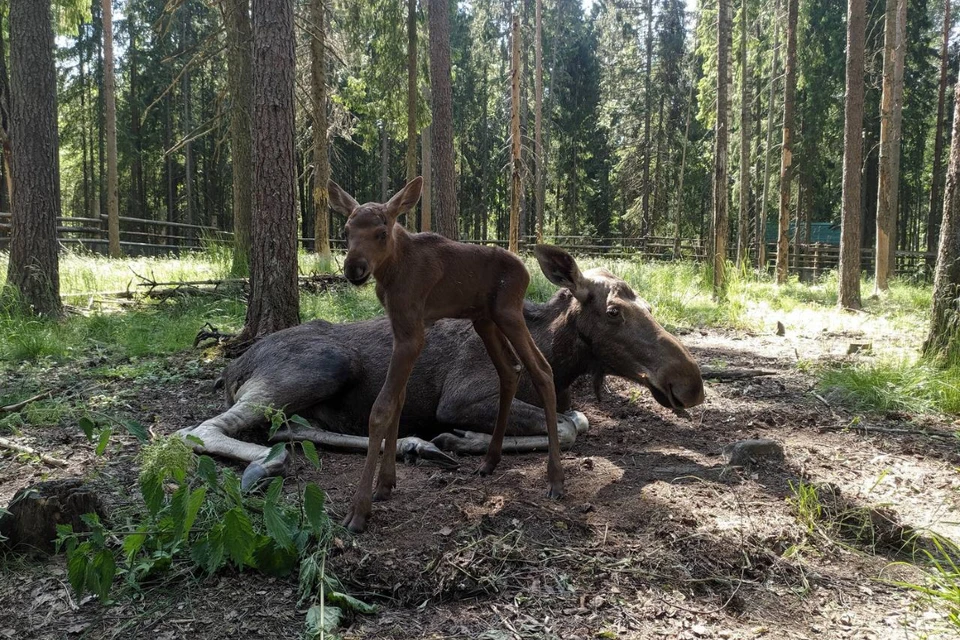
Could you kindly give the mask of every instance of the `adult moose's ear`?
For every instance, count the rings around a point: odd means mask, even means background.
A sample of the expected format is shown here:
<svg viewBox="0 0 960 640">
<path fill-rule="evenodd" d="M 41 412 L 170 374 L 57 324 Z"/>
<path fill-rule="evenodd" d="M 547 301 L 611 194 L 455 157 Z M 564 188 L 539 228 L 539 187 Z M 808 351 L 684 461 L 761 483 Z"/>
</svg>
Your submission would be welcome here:
<svg viewBox="0 0 960 640">
<path fill-rule="evenodd" d="M 589 291 L 574 258 L 564 250 L 554 246 L 541 244 L 535 246 L 534 253 L 544 274 L 551 283 L 569 289 L 577 299 L 583 302 L 589 295 Z"/>
<path fill-rule="evenodd" d="M 386 213 L 390 218 L 395 219 L 401 215 L 410 211 L 416 204 L 420 198 L 423 182 L 422 177 L 418 176 L 405 185 L 405 187 L 399 191 L 386 203 L 385 208 Z"/>
<path fill-rule="evenodd" d="M 348 217 L 359 205 L 355 199 L 341 188 L 339 185 L 332 180 L 328 180 L 328 184 L 329 204 L 332 209 L 343 215 Z"/>
</svg>

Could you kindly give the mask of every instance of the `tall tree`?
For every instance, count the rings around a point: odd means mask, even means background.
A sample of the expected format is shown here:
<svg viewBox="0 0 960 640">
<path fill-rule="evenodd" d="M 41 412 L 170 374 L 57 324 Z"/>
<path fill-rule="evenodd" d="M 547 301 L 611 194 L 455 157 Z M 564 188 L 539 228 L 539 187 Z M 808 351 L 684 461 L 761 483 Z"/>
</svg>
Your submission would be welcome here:
<svg viewBox="0 0 960 640">
<path fill-rule="evenodd" d="M 943 131 L 944 123 L 945 99 L 948 71 L 948 49 L 951 23 L 950 19 L 951 7 L 951 0 L 945 0 L 941 46 L 937 109 L 934 142 L 933 165 L 926 230 L 926 249 L 928 253 L 927 262 L 928 266 L 934 267 L 934 255 L 937 251 L 937 242 L 939 238 L 940 219 L 943 209 L 943 204 L 941 200 Z"/>
<path fill-rule="evenodd" d="M 766 128 L 766 143 L 764 149 L 764 160 L 762 192 L 758 214 L 757 236 L 758 267 L 766 270 L 766 226 L 768 218 L 767 212 L 770 175 L 770 151 L 773 141 L 772 137 L 773 131 L 776 96 L 776 81 L 778 76 L 780 23 L 780 0 L 776 0 L 771 17 L 774 31 L 773 52 L 770 74 L 767 121 Z"/>
<path fill-rule="evenodd" d="M 113 48 L 112 0 L 102 0 L 104 86 L 106 147 L 107 153 L 107 181 L 106 185 L 108 225 L 109 253 L 112 258 L 121 257 L 121 250 L 119 234 L 119 188 L 117 154 L 116 103 L 115 97 L 116 89 Z"/>
<path fill-rule="evenodd" d="M 406 178 L 408 182 L 416 177 L 417 173 L 417 106 L 418 96 L 417 73 L 417 37 L 416 0 L 407 0 L 407 69 L 408 73 L 407 100 Z M 412 231 L 416 231 L 416 209 L 415 207 L 406 214 L 406 227 Z"/>
<path fill-rule="evenodd" d="M 717 39 L 717 84 L 716 91 L 717 99 L 716 140 L 714 160 L 714 177 L 713 201 L 714 210 L 713 225 L 714 229 L 713 244 L 713 295 L 719 297 L 724 294 L 726 285 L 727 244 L 729 233 L 728 204 L 728 142 L 729 136 L 728 125 L 729 117 L 728 110 L 729 54 L 731 38 L 731 24 L 729 0 L 718 0 Z"/>
<path fill-rule="evenodd" d="M 943 358 L 956 363 L 960 354 L 960 309 L 957 302 L 960 298 L 960 80 L 955 89 L 955 101 L 950 157 L 947 175 L 938 254 L 934 283 L 932 312 L 929 332 L 923 347 L 924 355 Z"/>
<path fill-rule="evenodd" d="M 294 117 L 294 62 L 293 0 L 253 0 L 252 22 L 253 30 L 253 119 L 254 207 L 252 219 L 252 237 L 250 295 L 244 328 L 236 342 L 241 345 L 273 332 L 299 323 L 299 294 L 297 278 L 297 218 L 295 202 Z"/>
<path fill-rule="evenodd" d="M 742 267 L 748 260 L 749 247 L 748 238 L 748 231 L 750 187 L 750 153 L 751 149 L 750 134 L 750 112 L 751 102 L 749 86 L 751 79 L 748 75 L 748 53 L 747 38 L 748 4 L 747 0 L 743 0 L 741 10 L 740 64 L 741 78 L 740 143 L 739 204 L 737 259 L 738 266 Z"/>
<path fill-rule="evenodd" d="M 434 217 L 436 233 L 455 239 L 459 238 L 456 190 L 456 175 L 454 145 L 452 99 L 452 88 L 449 2 L 445 0 L 429 0 L 429 39 L 431 90 L 433 118 L 431 136 L 433 161 L 436 166 L 433 178 L 435 212 Z"/>
<path fill-rule="evenodd" d="M 789 240 L 788 236 L 790 217 L 791 187 L 793 172 L 792 160 L 794 116 L 796 89 L 797 28 L 798 14 L 798 0 L 787 0 L 787 46 L 785 60 L 784 89 L 783 130 L 781 162 L 777 261 L 776 265 L 777 281 L 780 284 L 786 283 L 789 257 Z"/>
<path fill-rule="evenodd" d="M 314 174 L 313 197 L 315 218 L 314 225 L 314 242 L 315 250 L 322 258 L 327 259 L 331 257 L 327 183 L 330 178 L 330 166 L 328 154 L 328 132 L 326 72 L 326 33 L 327 29 L 324 0 L 311 0 L 311 18 L 312 24 L 311 59 L 313 136 L 313 154 Z"/>
<path fill-rule="evenodd" d="M 652 88 L 651 84 L 652 74 L 653 48 L 653 0 L 647 0 L 645 7 L 645 12 L 647 23 L 647 28 L 645 41 L 646 59 L 644 95 L 643 169 L 641 207 L 642 207 L 641 228 L 640 234 L 641 242 L 645 243 L 651 232 L 651 217 L 649 205 L 649 199 L 651 188 L 649 176 L 650 172 L 651 144 L 650 130 L 652 105 Z M 726 69 L 722 65 L 720 69 Z"/>
<path fill-rule="evenodd" d="M 0 5 L 0 154 L 2 154 L 2 170 L 5 181 L 7 202 L 12 204 L 13 180 L 11 169 L 11 159 L 12 153 L 10 139 L 10 91 L 8 73 L 6 63 L 6 46 L 4 42 L 4 32 L 3 19 L 7 9 Z"/>
<path fill-rule="evenodd" d="M 221 5 L 226 30 L 228 75 L 227 84 L 232 107 L 230 114 L 230 135 L 231 141 L 234 247 L 232 270 L 235 275 L 246 275 L 249 270 L 251 245 L 252 183 L 251 177 L 253 173 L 251 129 L 252 95 L 252 34 L 249 10 L 249 0 L 222 0 Z"/>
<path fill-rule="evenodd" d="M 520 103 L 520 20 L 519 11 L 515 10 L 512 17 L 511 54 L 511 127 L 510 131 L 511 147 L 511 195 L 508 249 L 515 254 L 519 254 L 520 218 L 520 205 L 522 184 L 521 177 Z"/>
<path fill-rule="evenodd" d="M 543 81 L 542 40 L 542 0 L 535 0 L 535 111 L 534 115 L 535 125 L 535 176 L 536 242 L 543 243 L 543 225 L 545 190 L 545 166 L 543 154 Z"/>
<path fill-rule="evenodd" d="M 864 78 L 865 34 L 866 27 L 865 0 L 848 0 L 845 91 L 844 106 L 844 144 L 839 292 L 838 305 L 845 309 L 861 309 L 860 275 L 861 253 L 861 170 L 863 149 L 862 140 L 865 83 Z"/>
<path fill-rule="evenodd" d="M 880 116 L 881 120 L 880 131 L 879 178 L 876 225 L 875 272 L 875 295 L 886 290 L 895 265 L 891 255 L 895 248 L 893 244 L 898 206 L 900 177 L 899 172 L 901 140 L 900 129 L 902 109 L 904 59 L 906 50 L 905 36 L 906 24 L 906 0 L 887 0 L 884 24 L 883 87 Z"/>
<path fill-rule="evenodd" d="M 13 158 L 13 188 L 12 229 L 7 280 L 19 293 L 26 309 L 38 314 L 60 316 L 62 309 L 59 293 L 59 270 L 56 228 L 61 209 L 57 107 L 57 81 L 53 58 L 54 40 L 50 2 L 35 0 L 10 0 L 10 52 L 12 100 L 10 119 L 10 134 Z"/>
</svg>

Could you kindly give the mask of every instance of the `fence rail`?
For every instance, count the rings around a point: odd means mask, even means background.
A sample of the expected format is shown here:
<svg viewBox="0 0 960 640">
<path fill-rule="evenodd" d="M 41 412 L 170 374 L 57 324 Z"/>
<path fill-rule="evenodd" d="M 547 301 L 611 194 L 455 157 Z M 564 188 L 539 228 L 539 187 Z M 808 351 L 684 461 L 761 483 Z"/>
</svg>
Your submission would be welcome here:
<svg viewBox="0 0 960 640">
<path fill-rule="evenodd" d="M 578 235 L 546 236 L 545 241 L 578 254 L 648 260 L 674 260 L 679 259 L 701 261 L 706 258 L 706 248 L 699 238 L 678 238 L 664 236 L 634 237 L 602 237 Z M 120 246 L 128 255 L 163 255 L 201 249 L 209 242 L 231 241 L 234 233 L 207 226 L 168 221 L 150 220 L 120 216 Z M 58 239 L 63 246 L 78 247 L 104 254 L 109 246 L 105 215 L 98 218 L 76 217 L 58 217 L 57 222 Z M 839 266 L 839 246 L 818 243 L 799 245 L 791 243 L 789 269 L 805 280 L 813 279 Z M 935 261 L 935 254 L 919 251 L 896 251 L 896 269 L 897 273 L 928 274 L 928 266 Z M 10 213 L 0 212 L 0 250 L 8 250 L 10 239 Z M 861 267 L 867 271 L 873 270 L 874 248 L 863 248 L 861 252 Z M 498 239 L 464 239 L 463 242 L 505 247 L 509 242 Z M 776 260 L 776 243 L 768 243 L 767 248 L 767 270 L 773 270 Z M 535 245 L 535 236 L 521 236 L 521 250 Z M 305 249 L 313 249 L 313 238 L 300 238 L 299 242 Z M 344 239 L 332 238 L 331 246 L 344 250 Z"/>
</svg>

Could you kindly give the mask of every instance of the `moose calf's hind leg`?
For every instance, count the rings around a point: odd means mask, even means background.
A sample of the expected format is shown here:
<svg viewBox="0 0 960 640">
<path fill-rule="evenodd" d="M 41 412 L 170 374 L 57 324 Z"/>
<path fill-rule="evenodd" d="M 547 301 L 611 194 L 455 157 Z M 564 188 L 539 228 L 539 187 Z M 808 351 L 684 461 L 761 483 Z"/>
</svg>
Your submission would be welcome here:
<svg viewBox="0 0 960 640">
<path fill-rule="evenodd" d="M 537 347 L 524 323 L 522 314 L 507 313 L 497 319 L 497 325 L 510 341 L 521 360 L 528 370 L 534 385 L 540 396 L 544 408 L 549 447 L 547 471 L 548 487 L 547 495 L 551 498 L 557 499 L 563 496 L 564 475 L 560 457 L 560 450 L 557 426 L 556 393 L 551 367 Z"/>
<path fill-rule="evenodd" d="M 512 403 L 517 390 L 521 368 L 519 360 L 506 337 L 491 320 L 475 320 L 474 327 L 481 339 L 496 369 L 499 380 L 499 403 L 495 427 L 483 462 L 478 470 L 479 475 L 490 475 L 495 469 L 502 458 L 502 445 L 508 422 Z"/>
</svg>

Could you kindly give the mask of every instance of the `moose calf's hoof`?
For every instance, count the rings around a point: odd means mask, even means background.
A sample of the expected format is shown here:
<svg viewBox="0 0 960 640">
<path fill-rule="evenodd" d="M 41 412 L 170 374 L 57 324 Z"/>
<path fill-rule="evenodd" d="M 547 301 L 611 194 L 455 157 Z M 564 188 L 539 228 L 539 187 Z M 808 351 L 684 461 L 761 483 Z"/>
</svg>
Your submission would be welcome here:
<svg viewBox="0 0 960 640">
<path fill-rule="evenodd" d="M 394 486 L 390 485 L 385 486 L 378 486 L 374 492 L 372 499 L 375 502 L 382 502 L 390 500 Z"/>
<path fill-rule="evenodd" d="M 499 463 L 499 459 L 495 460 L 485 459 L 481 466 L 478 468 L 477 473 L 482 476 L 487 476 L 493 473 Z"/>
<path fill-rule="evenodd" d="M 557 484 L 551 484 L 548 488 L 547 493 L 547 497 L 554 500 L 558 500 L 563 497 L 564 492 L 563 483 Z"/>
<path fill-rule="evenodd" d="M 363 514 L 351 508 L 342 524 L 347 529 L 352 533 L 357 534 L 364 532 L 366 528 L 369 514 Z"/>
</svg>

